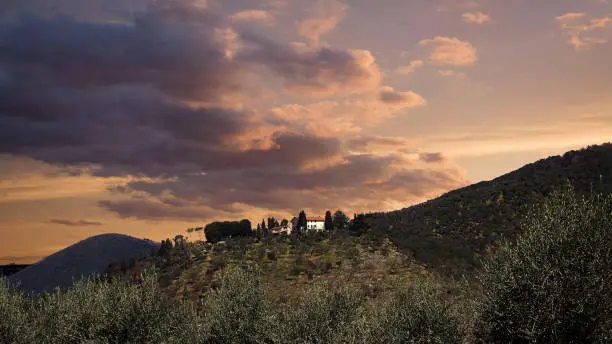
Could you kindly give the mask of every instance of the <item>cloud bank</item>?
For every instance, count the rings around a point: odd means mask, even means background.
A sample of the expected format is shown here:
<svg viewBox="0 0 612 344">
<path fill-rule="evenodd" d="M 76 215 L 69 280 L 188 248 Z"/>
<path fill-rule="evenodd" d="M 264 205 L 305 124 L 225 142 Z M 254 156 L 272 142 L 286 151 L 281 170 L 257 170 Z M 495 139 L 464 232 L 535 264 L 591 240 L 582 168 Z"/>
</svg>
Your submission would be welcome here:
<svg viewBox="0 0 612 344">
<path fill-rule="evenodd" d="M 204 220 L 216 217 L 243 217 L 252 209 L 294 212 L 302 208 L 316 209 L 337 208 L 372 211 L 407 203 L 465 184 L 462 172 L 451 166 L 426 164 L 432 159 L 416 160 L 409 154 L 391 150 L 393 139 L 363 138 L 360 129 L 394 116 L 400 111 L 427 104 L 418 93 L 381 86 L 382 73 L 371 51 L 330 46 L 280 42 L 230 25 L 235 21 L 270 20 L 261 10 L 238 12 L 231 16 L 216 14 L 201 2 L 158 1 L 147 5 L 133 15 L 133 20 L 115 21 L 87 20 L 79 17 L 30 15 L 2 24 L 0 33 L 0 153 L 32 159 L 101 177 L 129 177 L 133 181 L 111 188 L 108 199 L 98 202 L 101 207 L 121 217 L 154 220 Z M 446 64 L 467 65 L 477 60 L 470 43 L 439 37 L 423 44 L 435 45 L 430 61 Z M 263 91 L 260 80 L 271 75 L 287 94 L 314 99 L 305 105 L 286 104 L 265 110 L 249 108 Z M 334 18 L 303 26 L 302 35 L 315 40 L 333 28 L 346 8 L 339 4 Z M 97 223 L 56 219 L 53 223 L 69 226 L 85 226 Z"/>
</svg>

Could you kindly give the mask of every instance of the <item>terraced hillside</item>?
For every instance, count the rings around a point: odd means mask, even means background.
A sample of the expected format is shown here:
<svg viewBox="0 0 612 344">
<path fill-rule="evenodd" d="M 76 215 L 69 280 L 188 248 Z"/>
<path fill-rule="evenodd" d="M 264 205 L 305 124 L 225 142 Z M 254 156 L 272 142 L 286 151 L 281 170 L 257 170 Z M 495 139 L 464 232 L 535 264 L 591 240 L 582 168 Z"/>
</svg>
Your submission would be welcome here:
<svg viewBox="0 0 612 344">
<path fill-rule="evenodd" d="M 402 280 L 410 280 L 413 276 L 425 273 L 425 269 L 397 251 L 391 242 L 367 236 L 357 237 L 346 234 L 325 232 L 296 237 L 284 235 L 270 236 L 260 239 L 255 237 L 231 239 L 220 243 L 189 242 L 176 246 L 164 254 L 139 260 L 130 265 L 112 264 L 105 271 L 112 276 L 123 276 L 137 281 L 144 270 L 155 265 L 158 273 L 160 285 L 166 294 L 174 298 L 187 299 L 197 302 L 199 298 L 204 297 L 211 288 L 218 286 L 220 273 L 230 266 L 241 265 L 256 266 L 261 273 L 262 284 L 274 298 L 281 300 L 291 300 L 315 283 L 324 281 L 339 288 L 350 282 L 354 287 L 362 289 L 373 298 L 391 288 L 395 282 Z"/>
</svg>

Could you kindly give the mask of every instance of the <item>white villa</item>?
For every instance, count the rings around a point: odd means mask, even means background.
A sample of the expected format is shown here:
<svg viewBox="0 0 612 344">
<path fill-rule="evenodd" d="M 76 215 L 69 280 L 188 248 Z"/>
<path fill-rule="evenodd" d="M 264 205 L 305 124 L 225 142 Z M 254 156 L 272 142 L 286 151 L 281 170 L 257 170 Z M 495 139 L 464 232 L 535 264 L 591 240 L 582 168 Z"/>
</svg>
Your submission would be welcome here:
<svg viewBox="0 0 612 344">
<path fill-rule="evenodd" d="M 325 218 L 320 216 L 308 216 L 306 217 L 307 221 L 306 230 L 309 231 L 323 231 L 325 228 Z M 295 230 L 297 226 L 298 218 L 294 217 L 291 221 L 290 223 L 291 227 L 290 231 Z"/>
</svg>

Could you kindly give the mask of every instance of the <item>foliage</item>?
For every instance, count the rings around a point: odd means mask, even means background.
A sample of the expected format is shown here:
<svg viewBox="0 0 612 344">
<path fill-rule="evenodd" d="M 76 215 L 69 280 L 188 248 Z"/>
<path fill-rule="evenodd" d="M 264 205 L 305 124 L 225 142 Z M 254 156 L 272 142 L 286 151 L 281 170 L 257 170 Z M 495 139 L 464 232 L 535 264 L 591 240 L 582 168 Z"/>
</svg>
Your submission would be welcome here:
<svg viewBox="0 0 612 344">
<path fill-rule="evenodd" d="M 275 228 L 280 226 L 280 224 L 278 221 L 275 217 L 268 217 L 267 220 L 267 224 L 268 224 L 267 228 L 270 229 Z"/>
<path fill-rule="evenodd" d="M 326 231 L 329 231 L 333 229 L 333 221 L 332 216 L 330 211 L 328 209 L 325 214 L 325 218 L 324 227 Z"/>
<path fill-rule="evenodd" d="M 300 234 L 304 232 L 307 226 L 307 217 L 304 211 L 303 210 L 299 212 L 296 228 L 297 233 Z"/>
<path fill-rule="evenodd" d="M 432 281 L 422 280 L 415 283 L 405 283 L 397 287 L 396 291 L 378 304 L 370 317 L 366 319 L 367 323 L 362 325 L 363 331 L 360 337 L 363 338 L 363 343 L 462 343 L 458 316 L 453 309 L 453 304 L 440 286 L 436 286 Z"/>
<path fill-rule="evenodd" d="M 349 218 L 340 210 L 338 210 L 334 213 L 333 218 L 333 227 L 336 229 L 345 229 L 349 221 Z"/>
<path fill-rule="evenodd" d="M 158 256 L 167 256 L 172 249 L 173 247 L 172 242 L 169 240 L 171 239 L 161 240 L 161 245 L 158 251 Z"/>
<path fill-rule="evenodd" d="M 207 241 L 212 242 L 217 242 L 225 239 L 229 237 L 251 236 L 253 234 L 250 221 L 245 219 L 238 222 L 234 221 L 214 222 L 206 225 L 204 230 L 205 232 Z"/>
<path fill-rule="evenodd" d="M 30 299 L 19 293 L 11 293 L 4 280 L 0 281 L 0 343 L 148 343 L 152 342 L 179 343 L 186 341 L 192 341 L 197 338 L 197 328 L 194 322 L 196 315 L 189 305 L 169 300 L 162 295 L 155 275 L 146 275 L 138 287 L 133 284 L 117 280 L 107 281 L 96 279 L 78 283 L 68 291 L 58 290 L 53 293 L 47 293 L 36 299 Z"/>
<path fill-rule="evenodd" d="M 595 343 L 612 342 L 612 244 L 612 196 L 605 197 L 600 195 L 576 196 L 570 187 L 552 193 L 552 196 L 530 212 L 524 223 L 524 232 L 515 245 L 504 245 L 495 257 L 485 263 L 480 277 L 484 293 L 479 304 L 480 316 L 476 336 L 488 343 Z"/>
<path fill-rule="evenodd" d="M 204 343 L 259 343 L 266 334 L 262 325 L 265 319 L 267 305 L 260 284 L 257 272 L 246 267 L 232 267 L 223 272 L 219 289 L 210 292 L 206 297 L 204 303 L 203 321 L 205 325 Z"/>
</svg>

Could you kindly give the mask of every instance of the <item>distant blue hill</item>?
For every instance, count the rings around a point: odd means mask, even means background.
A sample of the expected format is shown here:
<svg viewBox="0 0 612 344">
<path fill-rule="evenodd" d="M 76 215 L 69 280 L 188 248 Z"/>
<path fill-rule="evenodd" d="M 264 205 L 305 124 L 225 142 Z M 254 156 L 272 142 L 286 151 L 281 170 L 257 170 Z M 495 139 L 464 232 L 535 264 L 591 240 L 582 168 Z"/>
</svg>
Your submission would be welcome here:
<svg viewBox="0 0 612 344">
<path fill-rule="evenodd" d="M 44 291 L 51 291 L 57 287 L 66 288 L 71 287 L 74 281 L 97 274 L 103 274 L 104 270 L 110 263 L 126 261 L 135 258 L 146 256 L 159 247 L 158 243 L 149 240 L 136 238 L 121 234 L 102 234 L 85 239 L 51 255 L 36 263 L 10 276 L 9 280 L 12 286 L 19 282 L 19 289 L 27 293 L 40 293 Z"/>
</svg>

